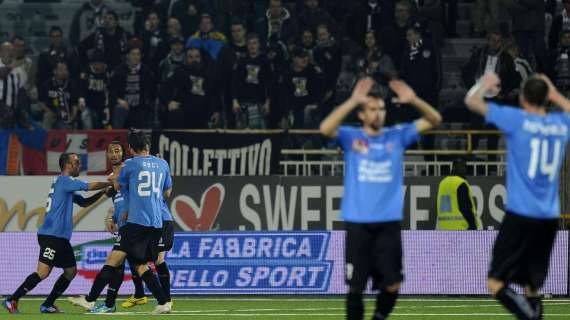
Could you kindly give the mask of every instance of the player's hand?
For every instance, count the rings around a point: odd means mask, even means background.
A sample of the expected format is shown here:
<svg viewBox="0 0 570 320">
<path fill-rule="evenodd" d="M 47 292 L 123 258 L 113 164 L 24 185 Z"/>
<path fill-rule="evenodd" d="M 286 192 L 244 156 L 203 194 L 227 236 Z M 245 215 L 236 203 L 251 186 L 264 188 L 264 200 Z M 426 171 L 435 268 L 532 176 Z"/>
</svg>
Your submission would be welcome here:
<svg viewBox="0 0 570 320">
<path fill-rule="evenodd" d="M 548 95 L 547 97 L 549 101 L 553 101 L 556 95 L 560 94 L 549 78 L 544 74 L 539 74 L 538 77 L 544 81 L 545 81 L 548 87 Z"/>
<path fill-rule="evenodd" d="M 126 210 L 121 216 L 121 220 L 125 222 L 127 221 L 128 217 L 128 213 Z"/>
<path fill-rule="evenodd" d="M 110 233 L 115 234 L 118 232 L 118 228 L 117 224 L 116 224 L 111 220 L 107 219 L 106 222 L 106 227 L 107 229 Z"/>
<path fill-rule="evenodd" d="M 371 100 L 373 99 L 367 95 L 369 94 L 369 93 L 374 83 L 374 82 L 371 78 L 367 77 L 358 81 L 352 92 L 351 99 L 358 104 L 365 104 Z"/>
<path fill-rule="evenodd" d="M 392 102 L 399 104 L 410 104 L 413 100 L 417 98 L 415 91 L 407 84 L 403 80 L 393 80 L 389 81 L 389 86 L 391 90 L 395 92 L 397 96 L 392 99 Z"/>
<path fill-rule="evenodd" d="M 500 91 L 500 85 L 501 81 L 499 77 L 493 72 L 488 72 L 482 77 L 480 81 L 482 86 L 488 91 L 492 92 L 494 94 L 498 94 Z"/>
</svg>

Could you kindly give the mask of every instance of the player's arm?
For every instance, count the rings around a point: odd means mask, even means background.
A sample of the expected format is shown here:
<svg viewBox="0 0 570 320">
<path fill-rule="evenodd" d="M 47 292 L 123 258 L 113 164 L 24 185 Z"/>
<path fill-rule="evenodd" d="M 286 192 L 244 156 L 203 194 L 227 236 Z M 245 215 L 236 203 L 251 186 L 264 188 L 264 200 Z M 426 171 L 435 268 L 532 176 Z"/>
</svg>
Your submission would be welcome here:
<svg viewBox="0 0 570 320">
<path fill-rule="evenodd" d="M 100 198 L 106 194 L 106 190 L 103 190 L 89 197 L 85 198 L 79 194 L 75 194 L 73 198 L 74 203 L 82 207 L 87 207 L 93 204 L 99 200 Z"/>
<path fill-rule="evenodd" d="M 358 82 L 353 90 L 351 97 L 345 101 L 327 116 L 321 123 L 319 129 L 321 134 L 329 138 L 335 138 L 339 127 L 347 116 L 356 108 L 360 105 L 368 102 L 373 98 L 368 96 L 368 94 L 371 89 L 374 82 L 371 78 L 366 78 L 358 81 Z"/>
<path fill-rule="evenodd" d="M 568 99 L 558 91 L 556 87 L 552 84 L 551 80 L 546 76 L 546 75 L 542 74 L 538 76 L 547 83 L 548 87 L 548 100 L 554 104 L 558 106 L 565 112 L 570 112 L 570 100 Z"/>
<path fill-rule="evenodd" d="M 434 107 L 416 95 L 413 89 L 407 85 L 403 80 L 391 80 L 389 83 L 390 88 L 397 94 L 397 97 L 393 99 L 393 102 L 401 104 L 409 104 L 415 107 L 419 111 L 422 116 L 420 119 L 416 120 L 416 129 L 418 133 L 421 133 L 429 130 L 438 125 L 442 122 L 442 116 Z"/>
<path fill-rule="evenodd" d="M 88 183 L 88 189 L 86 190 L 93 191 L 100 190 L 111 186 L 113 185 L 109 182 L 90 182 L 92 183 Z M 106 192 L 102 192 L 103 195 Z"/>
<path fill-rule="evenodd" d="M 474 85 L 468 92 L 464 100 L 464 102 L 468 108 L 468 109 L 485 117 L 488 111 L 488 106 L 484 98 L 484 94 L 488 91 L 490 91 L 498 93 L 501 90 L 497 87 L 500 83 L 500 80 L 496 74 L 491 72 L 492 73 L 486 73 L 479 82 Z"/>
</svg>

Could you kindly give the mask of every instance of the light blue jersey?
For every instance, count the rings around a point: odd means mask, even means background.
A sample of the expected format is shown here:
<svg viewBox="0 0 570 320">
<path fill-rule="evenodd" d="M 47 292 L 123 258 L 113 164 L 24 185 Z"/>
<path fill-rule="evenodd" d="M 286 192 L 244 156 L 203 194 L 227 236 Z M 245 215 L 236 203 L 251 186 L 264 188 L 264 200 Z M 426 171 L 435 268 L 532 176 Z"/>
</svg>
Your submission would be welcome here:
<svg viewBox="0 0 570 320">
<path fill-rule="evenodd" d="M 118 191 L 112 198 L 114 209 L 113 220 L 117 225 L 120 228 L 126 224 L 126 222 L 122 218 L 123 213 L 127 211 L 127 207 L 125 205 L 126 203 L 125 198 L 122 193 L 123 192 Z"/>
<path fill-rule="evenodd" d="M 488 112 L 486 116 L 486 121 L 495 125 L 505 134 L 507 146 L 507 198 L 506 209 L 512 213 L 532 218 L 547 219 L 554 219 L 560 217 L 559 190 L 559 170 L 564 157 L 570 131 L 570 116 L 565 113 L 556 112 L 542 116 L 526 112 L 517 108 L 488 103 Z"/>
<path fill-rule="evenodd" d="M 38 231 L 38 234 L 47 235 L 70 240 L 73 228 L 73 204 L 74 202 L 83 207 L 86 200 L 80 195 L 75 193 L 77 191 L 88 191 L 88 183 L 69 176 L 59 176 L 54 179 L 48 196 L 44 221 Z"/>
<path fill-rule="evenodd" d="M 166 200 L 163 201 L 162 212 L 162 217 L 163 221 L 173 221 L 173 218 L 170 210 L 166 201 Z"/>
<path fill-rule="evenodd" d="M 128 217 L 127 222 L 144 226 L 158 228 L 162 228 L 162 208 L 164 200 L 163 196 L 163 192 L 172 187 L 172 181 L 168 164 L 162 159 L 152 156 L 137 156 L 125 161 L 118 179 L 123 195 L 127 195 L 128 213 Z"/>
<path fill-rule="evenodd" d="M 403 217 L 403 158 L 406 147 L 417 141 L 419 136 L 415 123 L 411 123 L 399 126 L 383 128 L 381 134 L 376 136 L 368 136 L 362 128 L 341 126 L 338 131 L 337 142 L 344 151 L 345 168 L 344 191 L 341 207 L 342 218 L 346 221 L 360 223 L 369 223 L 395 221 L 401 221 Z"/>
</svg>

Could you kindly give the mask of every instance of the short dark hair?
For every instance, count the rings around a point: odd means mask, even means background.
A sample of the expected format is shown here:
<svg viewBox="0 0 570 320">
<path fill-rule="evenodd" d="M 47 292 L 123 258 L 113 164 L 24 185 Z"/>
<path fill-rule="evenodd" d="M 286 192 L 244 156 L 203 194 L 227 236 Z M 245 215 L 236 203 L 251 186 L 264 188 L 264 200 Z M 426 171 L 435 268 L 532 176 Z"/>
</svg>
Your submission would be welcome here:
<svg viewBox="0 0 570 320">
<path fill-rule="evenodd" d="M 233 18 L 231 22 L 230 27 L 233 26 L 237 25 L 241 25 L 244 29 L 248 29 L 246 28 L 246 24 L 244 20 L 239 18 Z"/>
<path fill-rule="evenodd" d="M 127 138 L 129 146 L 136 152 L 140 152 L 146 150 L 144 149 L 150 148 L 150 141 L 147 135 L 141 130 L 135 129 L 131 129 L 128 134 L 128 138 Z"/>
<path fill-rule="evenodd" d="M 121 150 L 121 151 L 123 154 L 123 159 L 125 155 L 125 149 L 122 143 L 120 143 L 122 142 L 118 140 L 114 140 L 112 141 L 108 144 L 107 149 L 112 145 L 116 145 L 120 146 Z"/>
<path fill-rule="evenodd" d="M 61 27 L 57 26 L 54 26 L 50 27 L 48 35 L 50 35 L 54 32 L 59 32 L 63 34 L 63 31 Z"/>
<path fill-rule="evenodd" d="M 543 80 L 537 77 L 531 77 L 525 81 L 522 88 L 523 96 L 528 103 L 537 106 L 542 107 L 546 104 L 547 100 L 548 92 L 548 87 L 547 83 Z"/>
<path fill-rule="evenodd" d="M 254 32 L 250 32 L 252 33 L 248 33 L 246 37 L 246 41 L 252 40 L 255 39 L 260 40 L 260 38 L 258 34 Z"/>
<path fill-rule="evenodd" d="M 67 67 L 69 67 L 66 61 L 62 59 L 57 59 L 53 65 L 53 71 L 55 72 L 56 68 L 57 70 L 58 65 L 62 64 L 66 66 Z"/>
<path fill-rule="evenodd" d="M 63 171 L 66 164 L 70 163 L 71 159 L 70 161 L 72 155 L 76 155 L 76 153 L 62 153 L 59 158 L 59 164 L 60 170 L 62 170 Z"/>
<path fill-rule="evenodd" d="M 112 15 L 115 19 L 115 20 L 119 21 L 119 17 L 117 13 L 115 11 L 109 10 L 111 11 L 108 11 L 104 14 L 108 15 Z"/>
</svg>

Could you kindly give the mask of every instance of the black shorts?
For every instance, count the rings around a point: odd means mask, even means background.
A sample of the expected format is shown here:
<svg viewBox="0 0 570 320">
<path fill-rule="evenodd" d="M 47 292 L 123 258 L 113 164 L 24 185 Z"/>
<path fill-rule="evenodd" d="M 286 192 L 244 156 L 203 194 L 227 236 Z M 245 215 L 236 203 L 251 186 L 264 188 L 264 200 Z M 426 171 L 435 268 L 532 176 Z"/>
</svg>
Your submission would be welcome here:
<svg viewBox="0 0 570 320">
<path fill-rule="evenodd" d="M 345 222 L 346 236 L 346 261 L 345 270 L 346 282 L 351 289 L 364 290 L 370 276 L 373 280 L 373 288 L 378 289 L 403 281 L 402 264 L 401 222 L 397 222 L 373 223 L 357 223 Z"/>
<path fill-rule="evenodd" d="M 123 226 L 119 228 L 118 234 L 115 238 L 114 244 L 112 250 L 115 251 L 120 251 L 127 252 L 126 248 L 121 247 L 121 240 L 124 235 L 125 228 L 124 227 L 126 226 Z"/>
<path fill-rule="evenodd" d="M 42 235 L 38 234 L 38 241 L 40 248 L 39 261 L 52 267 L 65 268 L 76 267 L 76 262 L 73 249 L 69 241 L 69 240 L 48 235 Z"/>
<path fill-rule="evenodd" d="M 494 245 L 490 270 L 487 276 L 509 283 L 516 283 L 524 286 L 528 285 L 534 289 L 540 289 L 544 283 L 548 270 L 551 252 L 557 231 L 558 219 L 537 219 L 529 218 L 507 212 L 503 221 L 496 239 Z"/>
<path fill-rule="evenodd" d="M 167 252 L 171 250 L 173 246 L 174 234 L 174 226 L 173 221 L 163 221 L 162 234 L 161 238 L 158 245 L 159 249 L 159 252 Z"/>
<path fill-rule="evenodd" d="M 128 256 L 136 263 L 145 263 L 149 260 L 155 261 L 158 257 L 159 249 L 158 245 L 162 234 L 161 229 L 157 228 L 143 226 L 136 224 L 128 223 L 120 229 L 120 239 L 117 249 L 127 253 Z"/>
</svg>

